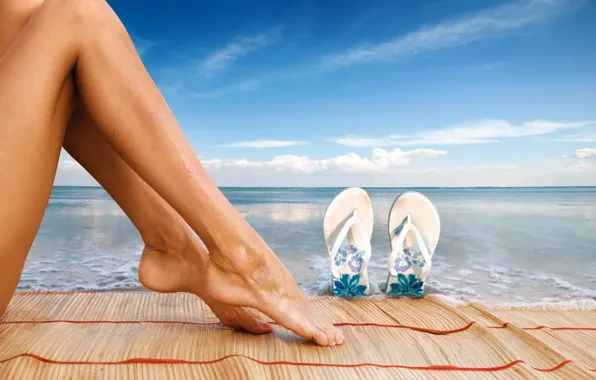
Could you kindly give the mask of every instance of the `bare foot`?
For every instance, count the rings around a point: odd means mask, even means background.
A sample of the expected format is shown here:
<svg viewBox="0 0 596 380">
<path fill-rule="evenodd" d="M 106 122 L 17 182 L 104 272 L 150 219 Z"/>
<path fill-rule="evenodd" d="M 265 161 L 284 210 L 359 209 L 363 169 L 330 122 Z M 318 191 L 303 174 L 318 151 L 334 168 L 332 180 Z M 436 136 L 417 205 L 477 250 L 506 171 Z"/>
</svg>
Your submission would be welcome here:
<svg viewBox="0 0 596 380">
<path fill-rule="evenodd" d="M 200 297 L 205 302 L 224 325 L 231 328 L 240 329 L 256 334 L 266 334 L 272 331 L 271 325 L 263 320 L 253 311 L 247 308 L 231 306 L 214 300 L 205 290 L 205 286 L 200 283 L 203 276 L 197 276 L 197 271 L 203 271 L 207 260 L 207 255 L 196 242 L 195 245 L 182 252 L 166 252 L 162 250 L 146 247 L 142 254 L 138 272 L 140 282 L 147 288 L 154 291 L 163 293 L 190 292 Z"/>
<path fill-rule="evenodd" d="M 225 304 L 240 306 L 248 306 L 259 310 L 266 314 L 281 325 L 287 328 L 303 338 L 311 339 L 321 346 L 335 346 L 343 343 L 344 339 L 343 332 L 321 317 L 316 315 L 308 301 L 299 289 L 294 279 L 262 239 L 254 232 L 251 240 L 255 243 L 250 246 L 243 245 L 223 250 L 210 249 L 209 260 L 206 273 L 207 279 L 206 283 L 207 291 L 211 298 Z"/>
</svg>

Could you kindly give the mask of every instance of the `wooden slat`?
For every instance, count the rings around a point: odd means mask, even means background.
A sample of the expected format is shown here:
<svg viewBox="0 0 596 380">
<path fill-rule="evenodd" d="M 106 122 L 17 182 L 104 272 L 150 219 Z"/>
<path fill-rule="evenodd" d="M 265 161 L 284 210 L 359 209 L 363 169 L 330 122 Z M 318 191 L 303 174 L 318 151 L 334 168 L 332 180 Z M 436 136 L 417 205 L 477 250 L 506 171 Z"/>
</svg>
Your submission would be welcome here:
<svg viewBox="0 0 596 380">
<path fill-rule="evenodd" d="M 431 298 L 419 300 L 399 299 L 370 299 L 348 300 L 330 297 L 311 299 L 314 308 L 343 329 L 346 339 L 344 345 L 331 348 L 317 347 L 276 325 L 274 334 L 259 336 L 232 331 L 218 324 L 215 317 L 199 298 L 186 294 L 161 294 L 145 292 L 71 293 L 17 294 L 0 320 L 0 378 L 38 379 L 49 378 L 137 378 L 141 379 L 178 378 L 376 378 L 381 379 L 424 378 L 595 378 L 596 328 L 593 311 L 563 312 L 532 311 L 529 318 L 520 310 L 491 310 L 475 305 L 454 308 Z M 545 325 L 569 330 L 552 330 Z"/>
<path fill-rule="evenodd" d="M 182 364 L 174 365 L 150 364 L 136 364 L 116 366 L 88 365 L 72 366 L 41 363 L 31 358 L 19 358 L 12 362 L 9 371 L 3 371 L 3 365 L 0 363 L 0 376 L 9 379 L 63 379 L 67 378 L 107 380 L 118 379 L 159 380 L 164 379 L 248 379 L 335 379 L 339 380 L 358 379 L 370 379 L 387 380 L 410 379 L 424 380 L 429 379 L 447 380 L 530 379 L 576 379 L 587 378 L 584 372 L 571 365 L 566 366 L 552 373 L 537 373 L 521 364 L 496 372 L 443 371 L 427 370 L 412 371 L 407 369 L 366 367 L 352 368 L 263 366 L 240 358 L 233 358 L 224 364 L 220 363 L 199 366 Z"/>
</svg>

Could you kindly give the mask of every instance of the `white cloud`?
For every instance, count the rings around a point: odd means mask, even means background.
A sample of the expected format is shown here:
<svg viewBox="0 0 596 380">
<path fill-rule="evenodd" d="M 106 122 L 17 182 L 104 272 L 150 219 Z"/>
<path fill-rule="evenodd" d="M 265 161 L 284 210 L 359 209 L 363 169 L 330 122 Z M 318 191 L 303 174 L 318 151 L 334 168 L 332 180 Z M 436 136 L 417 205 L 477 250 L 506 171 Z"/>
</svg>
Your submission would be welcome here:
<svg viewBox="0 0 596 380">
<path fill-rule="evenodd" d="M 201 160 L 218 186 L 300 186 L 305 187 L 328 186 L 368 186 L 372 187 L 433 186 L 445 187 L 458 186 L 596 186 L 596 148 L 582 148 L 567 156 L 546 158 L 514 164 L 476 163 L 463 163 L 456 165 L 443 165 L 443 160 L 427 160 L 423 159 L 443 156 L 447 152 L 430 149 L 417 149 L 408 151 L 375 149 L 370 157 L 362 157 L 352 153 L 326 159 L 315 159 L 303 156 L 286 155 L 278 156 L 268 161 L 260 161 L 221 159 Z M 67 154 L 62 155 L 55 181 L 55 185 L 79 186 L 83 185 L 98 186 L 97 182 Z"/>
<path fill-rule="evenodd" d="M 515 164 L 478 164 L 476 165 L 464 165 L 441 167 L 425 167 L 421 168 L 400 170 L 399 172 L 404 173 L 432 173 L 455 174 L 470 173 L 474 172 L 497 171 L 512 171 L 521 168 Z"/>
<path fill-rule="evenodd" d="M 97 186 L 99 185 L 80 164 L 64 151 L 62 151 L 54 183 L 55 185 L 70 186 Z"/>
<path fill-rule="evenodd" d="M 323 61 L 324 65 L 331 68 L 349 66 L 362 63 L 383 60 L 404 58 L 427 52 L 466 44 L 501 33 L 518 29 L 550 19 L 564 11 L 577 2 L 570 0 L 521 0 L 483 11 L 474 15 L 454 20 L 443 22 L 433 26 L 425 27 L 416 31 L 379 44 L 355 48 L 327 57 Z"/>
<path fill-rule="evenodd" d="M 574 156 L 579 159 L 596 159 L 596 149 L 594 148 L 584 148 L 580 149 L 577 149 L 575 154 Z"/>
<path fill-rule="evenodd" d="M 380 171 L 364 171 L 352 172 L 330 167 L 325 170 L 312 172 L 307 175 L 294 171 L 274 171 L 261 166 L 257 168 L 242 168 L 230 166 L 216 170 L 208 168 L 209 174 L 219 186 L 245 186 L 260 187 L 269 186 L 310 187 L 327 186 L 344 187 L 354 186 L 367 187 L 466 187 L 489 186 L 503 187 L 508 186 L 596 186 L 596 176 L 591 173 L 568 170 L 562 157 L 522 162 L 518 164 L 501 163 L 442 165 L 442 160 L 412 161 L 408 166 L 400 166 Z"/>
<path fill-rule="evenodd" d="M 330 140 L 342 145 L 354 147 L 379 146 L 437 145 L 486 143 L 495 142 L 502 138 L 524 137 L 550 134 L 560 130 L 578 128 L 593 124 L 593 122 L 582 121 L 576 122 L 558 122 L 542 120 L 529 121 L 516 125 L 504 120 L 484 120 L 476 122 L 464 124 L 449 128 L 430 131 L 424 131 L 409 135 L 391 135 L 383 137 L 370 138 L 355 136 L 347 136 Z"/>
<path fill-rule="evenodd" d="M 214 52 L 204 59 L 199 65 L 200 74 L 206 77 L 210 77 L 227 68 L 236 60 L 254 51 L 261 49 L 278 41 L 281 36 L 282 28 L 275 28 L 258 35 L 238 38 L 237 40 Z"/>
<path fill-rule="evenodd" d="M 58 166 L 59 169 L 82 169 L 82 166 L 75 160 L 71 158 L 59 161 Z"/>
<path fill-rule="evenodd" d="M 581 149 L 577 149 L 574 154 L 566 156 L 567 170 L 573 172 L 587 172 L 596 171 L 596 148 L 583 148 Z"/>
<path fill-rule="evenodd" d="M 276 73 L 269 72 L 265 75 L 209 91 L 190 94 L 199 98 L 217 98 L 239 92 L 253 91 L 265 85 L 278 82 L 295 80 L 332 69 L 370 62 L 411 57 L 425 52 L 459 46 L 497 35 L 521 29 L 553 18 L 568 11 L 578 8 L 583 4 L 584 0 L 519 0 L 498 7 L 487 9 L 474 15 L 444 22 L 424 28 L 379 44 L 354 48 L 320 57 L 312 64 Z M 244 49 L 231 44 L 229 49 L 225 48 L 213 54 L 202 63 L 202 71 L 209 76 L 226 67 L 232 61 L 245 54 Z M 502 63 L 482 65 L 482 70 L 489 70 Z"/>
<path fill-rule="evenodd" d="M 438 160 L 432 160 L 432 165 L 427 165 L 427 161 L 414 159 L 416 155 L 410 152 L 403 152 L 392 155 L 397 158 L 409 153 L 411 160 L 408 164 L 380 170 L 385 164 L 381 158 L 385 155 L 377 153 L 377 159 L 366 159 L 353 154 L 340 156 L 334 160 L 317 160 L 299 156 L 280 156 L 275 159 L 263 162 L 244 160 L 202 160 L 210 175 L 219 186 L 293 186 L 311 187 L 320 186 L 379 186 L 383 187 L 422 186 L 437 186 L 441 187 L 460 186 L 596 186 L 596 163 L 593 159 L 595 149 L 586 149 L 577 151 L 573 156 L 537 160 L 533 162 L 525 162 L 517 164 L 474 164 L 444 165 Z M 55 185 L 79 186 L 83 185 L 98 186 L 97 182 L 82 168 L 72 163 L 61 165 L 57 173 Z M 418 150 L 419 155 L 426 157 L 422 150 Z M 376 162 L 378 166 L 370 165 L 370 162 Z M 405 162 L 398 159 L 398 163 Z"/>
<path fill-rule="evenodd" d="M 580 0 L 518 0 L 504 5 L 482 11 L 473 15 L 443 22 L 435 25 L 429 26 L 382 43 L 354 48 L 321 57 L 311 64 L 285 71 L 274 73 L 269 72 L 265 75 L 254 79 L 243 80 L 238 83 L 204 92 L 190 94 L 200 98 L 217 98 L 233 93 L 251 91 L 272 83 L 299 79 L 326 70 L 370 62 L 411 57 L 425 52 L 464 45 L 479 40 L 489 38 L 552 19 L 559 15 L 579 8 L 586 1 Z M 262 47 L 250 39 L 241 39 L 214 53 L 201 63 L 201 71 L 206 77 L 226 68 L 234 60 Z M 484 70 L 489 70 L 502 63 L 496 63 L 480 66 Z M 276 41 L 275 37 L 266 45 Z M 254 41 L 261 41 L 259 37 Z"/>
<path fill-rule="evenodd" d="M 232 147 L 255 148 L 266 148 L 287 147 L 308 144 L 304 141 L 295 141 L 273 140 L 257 140 L 253 141 L 237 142 L 223 145 L 225 147 Z"/>
<path fill-rule="evenodd" d="M 575 151 L 575 157 L 579 158 L 580 160 L 589 159 L 596 159 L 596 149 L 592 148 L 583 148 Z"/>
<path fill-rule="evenodd" d="M 403 151 L 396 149 L 389 151 L 376 147 L 372 152 L 372 158 L 363 158 L 354 153 L 350 153 L 327 159 L 312 159 L 306 156 L 288 155 L 279 155 L 268 161 L 249 161 L 245 159 L 236 160 L 230 159 L 225 160 L 219 159 L 205 160 L 201 161 L 207 169 L 216 170 L 223 168 L 268 168 L 278 172 L 284 172 L 308 174 L 327 171 L 335 171 L 351 173 L 366 172 L 382 172 L 388 169 L 408 165 L 412 160 L 436 157 L 448 153 L 444 151 L 429 149 L 417 149 L 409 151 Z"/>
<path fill-rule="evenodd" d="M 219 98 L 223 96 L 240 92 L 247 92 L 256 90 L 264 84 L 268 82 L 267 78 L 263 77 L 258 79 L 249 79 L 227 86 L 207 91 L 201 92 L 190 92 L 186 94 L 192 97 L 204 99 Z"/>
<path fill-rule="evenodd" d="M 131 38 L 136 49 L 139 55 L 139 56 L 143 57 L 148 51 L 156 45 L 156 43 L 155 42 L 144 39 L 137 36 L 131 36 Z"/>
<path fill-rule="evenodd" d="M 564 136 L 558 139 L 555 140 L 557 141 L 572 142 L 596 142 L 596 132 L 592 132 L 594 133 L 577 134 L 573 134 Z"/>
</svg>

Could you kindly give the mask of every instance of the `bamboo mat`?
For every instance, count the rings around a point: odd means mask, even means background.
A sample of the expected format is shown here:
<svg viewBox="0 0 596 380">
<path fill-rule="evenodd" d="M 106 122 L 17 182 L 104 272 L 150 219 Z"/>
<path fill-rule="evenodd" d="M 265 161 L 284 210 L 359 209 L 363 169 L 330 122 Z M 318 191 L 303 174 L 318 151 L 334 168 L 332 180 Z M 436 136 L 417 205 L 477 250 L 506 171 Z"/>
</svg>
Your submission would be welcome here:
<svg viewBox="0 0 596 380">
<path fill-rule="evenodd" d="M 343 346 L 322 348 L 298 338 L 277 325 L 273 334 L 257 336 L 233 331 L 222 326 L 200 299 L 189 294 L 161 294 L 145 292 L 97 292 L 93 293 L 17 293 L 0 322 L 0 379 L 99 379 L 132 378 L 137 379 L 192 378 L 243 379 L 247 378 L 280 379 L 299 378 L 365 379 L 429 378 L 448 379 L 492 378 L 554 378 L 571 379 L 596 378 L 596 310 L 552 311 L 489 310 L 477 305 L 451 307 L 432 298 L 418 299 L 370 299 L 348 300 L 330 297 L 311 299 L 312 305 L 343 330 L 346 338 Z"/>
</svg>

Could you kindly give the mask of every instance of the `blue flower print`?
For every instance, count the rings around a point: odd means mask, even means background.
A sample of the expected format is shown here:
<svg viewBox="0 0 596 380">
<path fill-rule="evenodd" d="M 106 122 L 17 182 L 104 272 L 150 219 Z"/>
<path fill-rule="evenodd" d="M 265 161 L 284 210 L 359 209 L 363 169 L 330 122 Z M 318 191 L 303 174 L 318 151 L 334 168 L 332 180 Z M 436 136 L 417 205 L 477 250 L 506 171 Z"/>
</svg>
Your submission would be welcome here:
<svg viewBox="0 0 596 380">
<path fill-rule="evenodd" d="M 353 256 L 354 254 L 358 253 L 358 249 L 356 246 L 349 244 L 348 237 L 345 237 L 340 246 L 334 260 L 335 266 L 339 266 L 347 262 L 349 257 Z"/>
<path fill-rule="evenodd" d="M 409 261 L 411 265 L 415 265 L 421 268 L 425 267 L 425 262 L 424 258 L 421 253 L 420 247 L 416 239 L 413 243 L 414 247 L 405 247 L 403 251 L 405 255 L 410 257 Z M 407 219 L 407 216 L 401 223 L 400 225 L 396 227 L 395 231 L 395 235 L 398 236 L 402 231 Z M 428 239 L 423 236 L 422 238 L 424 243 L 427 248 L 428 246 Z M 411 266 L 409 266 L 402 271 L 406 270 Z M 398 270 L 397 267 L 394 269 Z"/>
<path fill-rule="evenodd" d="M 353 255 L 357 253 L 358 253 L 358 249 L 355 245 L 351 245 L 351 244 L 346 247 L 346 252 L 347 250 L 348 254 Z"/>
<path fill-rule="evenodd" d="M 405 295 L 419 297 L 423 296 L 423 288 L 424 284 L 423 281 L 419 281 L 414 274 L 409 274 L 407 277 L 403 274 L 398 274 L 398 281 L 390 285 L 391 289 L 387 294 L 390 295 Z"/>
<path fill-rule="evenodd" d="M 421 251 L 418 250 L 412 247 L 413 248 L 404 248 L 404 253 L 405 255 L 410 257 L 411 264 L 415 265 L 421 268 L 425 267 L 425 261 Z"/>
<path fill-rule="evenodd" d="M 360 281 L 360 276 L 357 274 L 351 276 L 347 274 L 341 275 L 341 280 L 334 280 L 334 296 L 346 297 L 365 296 L 365 292 L 367 287 L 364 285 L 359 285 Z"/>
<path fill-rule="evenodd" d="M 361 271 L 364 261 L 364 259 L 365 251 L 359 251 L 352 255 L 348 261 L 348 265 L 352 271 L 352 272 L 357 273 Z"/>
<path fill-rule="evenodd" d="M 347 255 L 348 255 L 345 249 L 339 249 L 334 259 L 334 262 L 336 266 L 339 266 L 347 261 Z"/>
<path fill-rule="evenodd" d="M 396 259 L 395 262 L 394 268 L 395 270 L 400 272 L 404 272 L 410 268 L 411 266 L 411 262 L 409 257 L 405 255 L 402 255 L 402 256 Z"/>
</svg>

